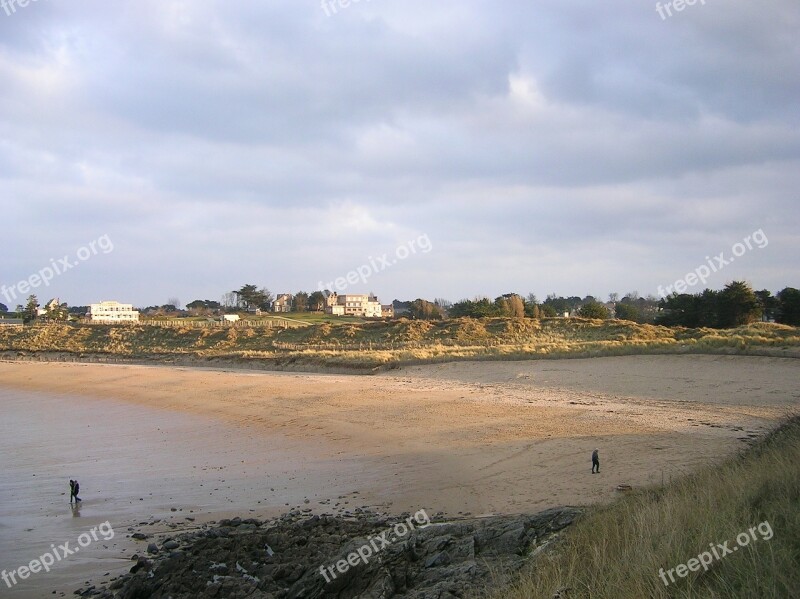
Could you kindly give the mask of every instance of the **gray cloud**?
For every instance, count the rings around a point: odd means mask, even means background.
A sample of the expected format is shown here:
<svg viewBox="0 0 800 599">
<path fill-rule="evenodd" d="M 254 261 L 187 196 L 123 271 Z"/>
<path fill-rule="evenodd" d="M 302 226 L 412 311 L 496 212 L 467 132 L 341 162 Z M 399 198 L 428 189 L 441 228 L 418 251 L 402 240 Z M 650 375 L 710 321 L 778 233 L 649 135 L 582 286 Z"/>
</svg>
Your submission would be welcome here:
<svg viewBox="0 0 800 599">
<path fill-rule="evenodd" d="M 796 265 L 799 185 L 800 7 L 790 0 L 696 4 L 662 21 L 652 4 L 613 0 L 596 5 L 572 0 L 424 2 L 361 1 L 328 18 L 319 2 L 163 2 L 114 3 L 87 0 L 76 2 L 39 1 L 0 19 L 0 181 L 5 229 L 0 283 L 11 284 L 35 272 L 50 260 L 106 233 L 115 240 L 115 252 L 92 259 L 39 292 L 78 304 L 109 297 L 152 305 L 172 296 L 213 298 L 250 280 L 276 290 L 309 290 L 424 232 L 433 240 L 434 251 L 399 263 L 367 284 L 384 299 L 441 296 L 451 298 L 516 291 L 605 294 L 611 291 L 651 293 L 760 227 L 770 236 L 770 247 L 748 256 L 710 284 L 718 287 L 735 276 L 772 289 L 800 284 Z"/>
</svg>

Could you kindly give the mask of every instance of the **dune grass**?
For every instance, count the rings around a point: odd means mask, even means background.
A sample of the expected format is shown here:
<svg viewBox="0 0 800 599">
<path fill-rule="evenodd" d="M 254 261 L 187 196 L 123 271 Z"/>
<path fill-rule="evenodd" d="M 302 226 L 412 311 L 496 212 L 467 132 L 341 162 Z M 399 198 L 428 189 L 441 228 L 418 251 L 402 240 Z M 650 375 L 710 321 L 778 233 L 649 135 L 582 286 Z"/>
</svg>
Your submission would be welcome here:
<svg viewBox="0 0 800 599">
<path fill-rule="evenodd" d="M 719 465 L 714 465 L 663 486 L 635 491 L 606 506 L 592 508 L 558 540 L 535 556 L 530 567 L 512 587 L 495 590 L 489 597 L 493 599 L 564 599 L 721 598 L 784 598 L 800 596 L 800 418 L 795 416 L 747 451 Z M 688 561 L 707 551 L 713 559 L 712 543 L 720 558 L 712 561 L 707 569 Z M 686 563 L 700 569 L 682 578 L 674 570 L 671 581 L 667 571 Z M 740 547 L 736 537 L 743 532 L 750 536 L 746 544 Z M 731 553 L 717 547 L 726 543 Z M 669 585 L 660 576 L 661 568 Z"/>
<path fill-rule="evenodd" d="M 456 319 L 437 322 L 405 320 L 370 322 L 343 320 L 293 328 L 271 328 L 245 323 L 232 327 L 198 327 L 189 322 L 184 326 L 162 326 L 147 324 L 118 326 L 104 325 L 51 324 L 46 326 L 0 327 L 0 351 L 12 352 L 84 354 L 137 359 L 159 359 L 164 356 L 199 359 L 258 362 L 267 367 L 289 363 L 311 366 L 329 366 L 368 370 L 402 365 L 459 360 L 513 360 L 668 353 L 709 353 L 800 357 L 800 329 L 781 325 L 760 323 L 728 330 L 671 328 L 621 321 L 551 318 L 539 319 L 490 318 L 486 319 Z"/>
</svg>

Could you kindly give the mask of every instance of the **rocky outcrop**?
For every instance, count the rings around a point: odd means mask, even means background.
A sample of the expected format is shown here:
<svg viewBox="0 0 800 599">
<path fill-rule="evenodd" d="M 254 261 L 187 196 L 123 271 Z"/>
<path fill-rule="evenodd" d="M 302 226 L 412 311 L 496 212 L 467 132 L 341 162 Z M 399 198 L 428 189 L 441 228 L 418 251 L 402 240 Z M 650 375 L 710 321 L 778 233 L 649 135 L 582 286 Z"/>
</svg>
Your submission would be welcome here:
<svg viewBox="0 0 800 599">
<path fill-rule="evenodd" d="M 452 521 L 423 521 L 409 517 L 389 518 L 365 514 L 353 519 L 328 516 L 300 516 L 294 513 L 270 522 L 236 519 L 223 521 L 215 528 L 163 540 L 155 557 L 137 557 L 131 572 L 113 581 L 108 588 L 88 590 L 87 596 L 128 599 L 217 597 L 221 598 L 308 599 L 321 598 L 352 599 L 381 598 L 446 599 L 460 597 L 488 583 L 500 584 L 523 566 L 532 550 L 542 546 L 575 519 L 579 512 L 573 508 L 558 508 L 533 515 L 499 516 Z"/>
</svg>

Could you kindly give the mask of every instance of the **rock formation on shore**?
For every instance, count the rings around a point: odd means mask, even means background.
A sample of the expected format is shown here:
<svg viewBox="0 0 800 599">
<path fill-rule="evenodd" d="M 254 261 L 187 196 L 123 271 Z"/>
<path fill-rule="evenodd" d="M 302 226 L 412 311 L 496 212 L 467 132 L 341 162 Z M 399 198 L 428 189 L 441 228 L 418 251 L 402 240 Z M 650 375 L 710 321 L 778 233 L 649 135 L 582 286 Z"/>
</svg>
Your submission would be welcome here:
<svg viewBox="0 0 800 599">
<path fill-rule="evenodd" d="M 580 514 L 576 508 L 556 508 L 533 515 L 497 516 L 450 521 L 421 521 L 407 515 L 392 518 L 363 513 L 351 519 L 331 516 L 304 516 L 295 512 L 265 523 L 254 519 L 223 520 L 215 527 L 162 540 L 160 545 L 149 544 L 149 557 L 135 555 L 136 562 L 129 573 L 114 580 L 106 589 L 92 587 L 75 592 L 84 596 L 125 599 L 218 597 L 223 598 L 301 599 L 411 598 L 418 599 L 444 599 L 461 597 L 484 586 L 502 584 L 523 566 L 531 552 L 545 545 Z"/>
</svg>

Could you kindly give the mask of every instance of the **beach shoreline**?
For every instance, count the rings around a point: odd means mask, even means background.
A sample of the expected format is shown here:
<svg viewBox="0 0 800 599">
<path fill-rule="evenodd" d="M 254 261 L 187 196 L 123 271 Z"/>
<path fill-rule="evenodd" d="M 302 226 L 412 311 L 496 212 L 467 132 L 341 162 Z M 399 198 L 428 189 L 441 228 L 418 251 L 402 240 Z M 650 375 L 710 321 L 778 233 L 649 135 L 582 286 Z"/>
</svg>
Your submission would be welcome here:
<svg viewBox="0 0 800 599">
<path fill-rule="evenodd" d="M 424 510 L 453 517 L 532 513 L 560 505 L 585 505 L 612 500 L 620 483 L 637 487 L 662 481 L 733 453 L 767 431 L 800 403 L 795 385 L 800 364 L 792 359 L 712 356 L 645 356 L 517 362 L 465 362 L 410 367 L 366 377 L 351 374 L 272 372 L 190 367 L 19 362 L 0 362 L 0 386 L 4 409 L 19 418 L 18 429 L 36 428 L 48 415 L 52 421 L 40 431 L 45 446 L 53 433 L 53 452 L 62 437 L 77 438 L 76 447 L 59 451 L 58 465 L 43 453 L 30 456 L 9 431 L 4 449 L 14 465 L 13 497 L 6 492 L 4 509 L 13 535 L 32 527 L 31 540 L 8 547 L 12 567 L 36 556 L 40 546 L 60 539 L 70 528 L 50 528 L 35 517 L 26 522 L 19 502 L 32 493 L 60 492 L 77 469 L 85 494 L 84 516 L 108 519 L 121 530 L 114 556 L 121 568 L 138 545 L 125 537 L 130 526 L 157 520 L 163 528 L 191 516 L 192 526 L 234 515 L 269 518 L 293 508 L 337 515 L 366 507 L 386 514 Z M 108 570 L 103 554 L 62 575 L 31 580 L 29 588 L 49 593 L 53 582 Z M 600 447 L 601 476 L 590 475 L 590 453 Z M 157 498 L 139 501 L 138 477 Z M 47 508 L 53 522 L 66 523 L 63 508 Z M 211 499 L 202 500 L 199 485 L 211 485 Z"/>
</svg>

